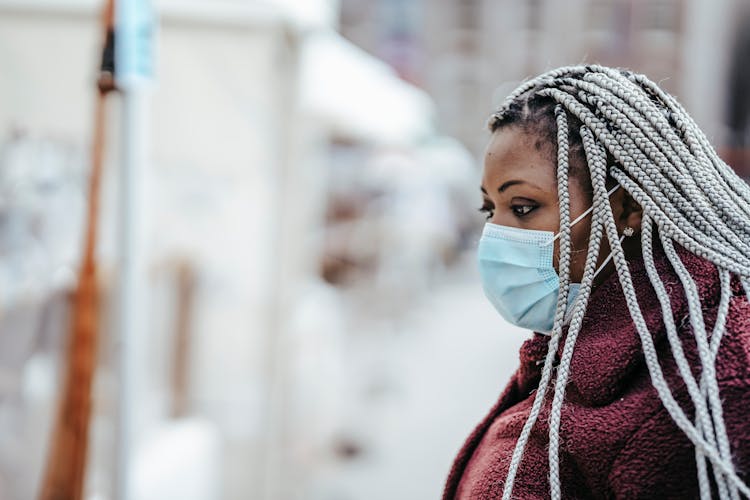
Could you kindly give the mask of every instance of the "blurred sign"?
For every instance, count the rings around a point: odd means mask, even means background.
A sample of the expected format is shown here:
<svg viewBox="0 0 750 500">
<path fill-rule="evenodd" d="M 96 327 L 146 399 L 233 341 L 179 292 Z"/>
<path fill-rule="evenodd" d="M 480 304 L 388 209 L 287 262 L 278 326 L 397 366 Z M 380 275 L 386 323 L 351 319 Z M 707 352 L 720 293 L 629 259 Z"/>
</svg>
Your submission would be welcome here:
<svg viewBox="0 0 750 500">
<path fill-rule="evenodd" d="M 156 27 L 154 10 L 149 0 L 119 0 L 116 4 L 116 78 L 119 86 L 128 86 L 151 81 L 154 76 L 154 59 L 155 31 Z"/>
</svg>

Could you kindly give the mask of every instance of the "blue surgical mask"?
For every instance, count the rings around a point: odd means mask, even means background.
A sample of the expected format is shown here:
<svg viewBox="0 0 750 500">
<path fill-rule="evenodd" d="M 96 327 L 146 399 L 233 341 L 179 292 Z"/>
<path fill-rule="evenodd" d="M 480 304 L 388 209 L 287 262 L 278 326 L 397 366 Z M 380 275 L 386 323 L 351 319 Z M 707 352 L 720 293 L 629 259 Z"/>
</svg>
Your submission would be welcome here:
<svg viewBox="0 0 750 500">
<path fill-rule="evenodd" d="M 478 253 L 480 274 L 485 294 L 504 319 L 514 325 L 543 333 L 549 334 L 553 328 L 555 312 L 559 293 L 559 278 L 553 264 L 554 241 L 561 235 L 552 232 L 523 229 L 487 223 L 479 243 Z M 570 314 L 580 289 L 580 284 L 571 282 L 567 299 L 566 320 L 570 319 Z M 593 206 L 571 222 L 571 226 L 577 223 L 592 211 Z M 610 259 L 611 254 L 596 271 L 595 276 L 600 272 Z M 610 196 L 619 186 L 616 186 L 609 192 Z"/>
</svg>

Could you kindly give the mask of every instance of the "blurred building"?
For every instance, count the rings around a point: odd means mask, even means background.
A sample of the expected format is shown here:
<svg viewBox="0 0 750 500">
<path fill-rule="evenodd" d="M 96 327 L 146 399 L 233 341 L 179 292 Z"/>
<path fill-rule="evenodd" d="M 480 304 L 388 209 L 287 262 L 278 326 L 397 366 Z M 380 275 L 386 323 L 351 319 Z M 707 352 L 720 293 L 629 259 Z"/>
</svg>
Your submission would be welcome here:
<svg viewBox="0 0 750 500">
<path fill-rule="evenodd" d="M 434 103 L 425 92 L 398 78 L 394 70 L 334 32 L 336 2 L 270 2 L 158 2 L 159 30 L 155 83 L 149 88 L 146 175 L 136 187 L 143 231 L 145 272 L 138 276 L 140 311 L 134 386 L 132 458 L 133 499 L 311 498 L 311 483 L 349 447 L 336 441 L 345 415 L 359 409 L 345 384 L 362 370 L 342 352 L 352 328 L 338 290 L 319 277 L 327 243 L 336 259 L 372 260 L 375 272 L 401 278 L 394 285 L 405 289 L 409 280 L 377 263 L 416 239 L 404 229 L 383 244 L 390 228 L 376 223 L 393 214 L 367 202 L 370 190 L 389 197 L 401 193 L 399 209 L 408 213 L 415 186 L 424 207 L 447 206 L 471 163 L 461 145 L 433 136 Z M 0 499 L 34 498 L 40 485 L 60 385 L 57 374 L 66 363 L 67 312 L 80 258 L 96 71 L 100 47 L 98 0 L 0 0 L 0 66 L 10 69 L 0 76 L 0 441 Z M 104 305 L 87 487 L 88 497 L 112 498 L 120 388 L 117 295 L 123 246 L 117 235 L 124 101 L 117 93 L 108 98 L 107 134 L 98 255 Z M 373 175 L 375 159 L 393 151 L 410 159 L 412 169 Z M 358 210 L 357 217 L 329 216 L 343 196 Z M 442 169 L 440 177 L 417 166 L 432 154 L 449 161 L 430 161 Z M 423 237 L 413 255 L 434 251 Z M 412 182 L 417 178 L 431 180 L 433 186 Z M 454 234 L 434 236 L 451 243 Z"/>
<path fill-rule="evenodd" d="M 488 403 L 515 364 L 515 348 L 495 330 L 507 328 L 483 299 L 476 279 L 448 294 L 436 293 L 462 249 L 473 244 L 475 177 L 471 155 L 451 135 L 478 154 L 484 146 L 486 116 L 521 79 L 558 65 L 584 61 L 626 66 L 645 72 L 679 96 L 710 134 L 723 138 L 722 120 L 730 113 L 735 147 L 746 147 L 747 107 L 723 104 L 744 96 L 744 38 L 737 36 L 741 0 L 569 0 L 562 10 L 553 0 L 378 0 L 155 1 L 161 17 L 156 80 L 151 97 L 152 135 L 143 207 L 148 224 L 147 272 L 141 278 L 147 319 L 139 354 L 134 450 L 136 499 L 434 499 L 456 446 L 485 407 L 477 388 L 467 391 L 464 380 L 483 380 Z M 64 355 L 67 307 L 79 259 L 96 63 L 99 47 L 98 0 L 0 0 L 0 129 L 0 499 L 31 499 L 38 490 Z M 121 101 L 113 96 L 102 202 L 100 265 L 105 303 L 88 492 L 94 498 L 111 498 L 118 382 L 113 294 L 117 287 L 119 249 L 116 234 Z M 456 330 L 483 361 L 456 348 Z"/>
<path fill-rule="evenodd" d="M 549 0 L 531 0 L 523 2 L 508 0 L 341 0 L 341 30 L 345 36 L 392 64 L 403 77 L 425 88 L 437 101 L 440 130 L 461 139 L 473 153 L 481 153 L 485 143 L 484 126 L 487 116 L 521 80 L 558 66 L 586 62 L 625 67 L 644 73 L 679 98 L 718 146 L 727 141 L 727 100 L 730 52 L 736 33 L 740 33 L 739 16 L 746 2 L 742 0 L 721 0 L 714 2 L 695 0 L 573 0 L 562 3 Z"/>
</svg>

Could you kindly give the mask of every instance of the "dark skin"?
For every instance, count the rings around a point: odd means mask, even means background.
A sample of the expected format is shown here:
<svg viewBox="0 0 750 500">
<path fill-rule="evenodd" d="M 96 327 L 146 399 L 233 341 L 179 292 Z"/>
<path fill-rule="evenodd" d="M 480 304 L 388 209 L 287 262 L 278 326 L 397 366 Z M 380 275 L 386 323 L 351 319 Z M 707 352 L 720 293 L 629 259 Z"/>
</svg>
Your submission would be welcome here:
<svg viewBox="0 0 750 500">
<path fill-rule="evenodd" d="M 510 125 L 495 131 L 486 150 L 481 190 L 483 197 L 482 211 L 487 213 L 487 220 L 495 224 L 525 229 L 559 232 L 559 207 L 556 172 L 556 146 L 543 143 L 537 136 L 528 134 L 518 126 Z M 618 232 L 621 236 L 626 227 L 634 228 L 635 234 L 622 242 L 628 259 L 640 255 L 640 237 L 642 209 L 624 189 L 618 189 L 609 197 Z M 581 282 L 585 264 L 592 219 L 590 214 L 571 227 L 571 256 L 570 277 L 572 282 Z M 580 179 L 571 175 L 569 185 L 571 222 L 591 206 L 591 196 Z M 597 262 L 597 269 L 611 252 L 605 235 L 603 239 Z M 611 260 L 597 277 L 594 286 L 605 280 L 615 269 Z M 559 239 L 555 242 L 554 265 L 559 274 Z"/>
</svg>

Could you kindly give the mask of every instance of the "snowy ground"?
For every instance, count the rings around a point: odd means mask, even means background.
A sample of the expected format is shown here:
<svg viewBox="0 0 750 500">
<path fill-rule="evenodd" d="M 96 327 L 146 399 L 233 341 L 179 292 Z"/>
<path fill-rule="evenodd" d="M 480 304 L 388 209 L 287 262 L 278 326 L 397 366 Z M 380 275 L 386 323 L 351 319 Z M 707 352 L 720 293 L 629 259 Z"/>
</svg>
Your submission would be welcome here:
<svg viewBox="0 0 750 500">
<path fill-rule="evenodd" d="M 504 322 L 484 297 L 472 258 L 454 270 L 399 321 L 370 321 L 358 327 L 359 334 L 349 348 L 349 359 L 359 375 L 354 383 L 362 397 L 352 405 L 354 409 L 348 424 L 350 438 L 356 449 L 348 459 L 338 458 L 316 480 L 307 498 L 318 500 L 423 500 L 439 498 L 452 460 L 463 441 L 492 405 L 517 365 L 517 351 L 528 333 Z"/>
</svg>

